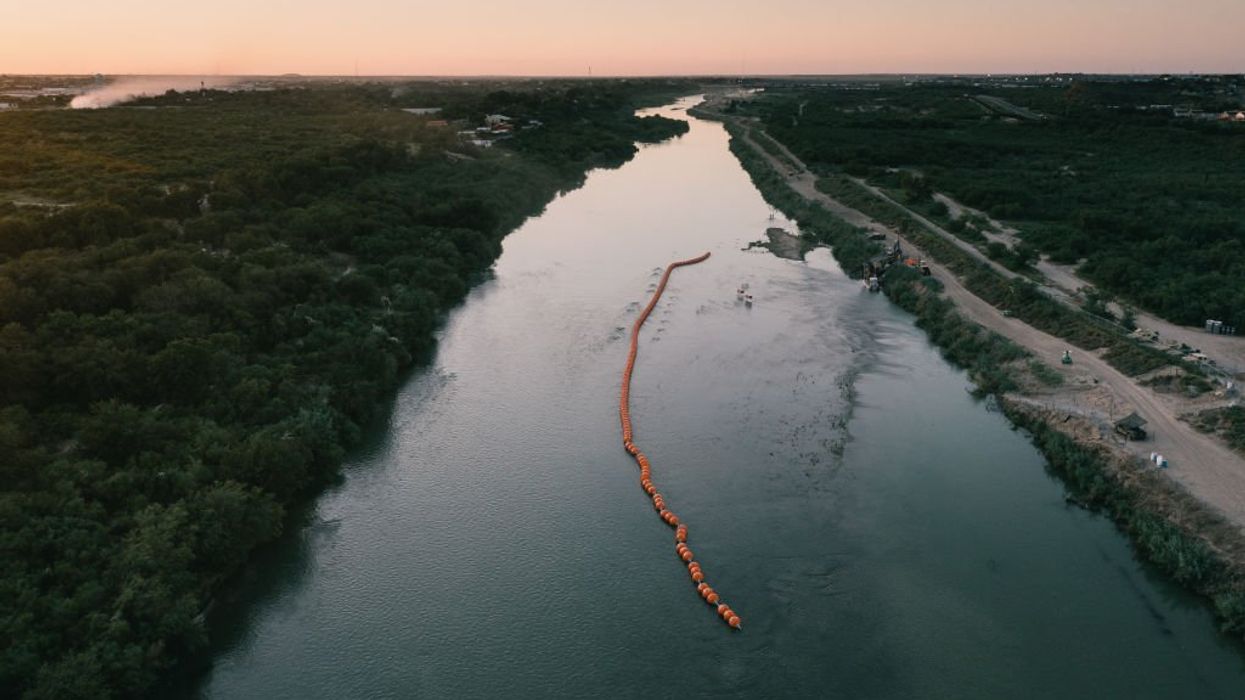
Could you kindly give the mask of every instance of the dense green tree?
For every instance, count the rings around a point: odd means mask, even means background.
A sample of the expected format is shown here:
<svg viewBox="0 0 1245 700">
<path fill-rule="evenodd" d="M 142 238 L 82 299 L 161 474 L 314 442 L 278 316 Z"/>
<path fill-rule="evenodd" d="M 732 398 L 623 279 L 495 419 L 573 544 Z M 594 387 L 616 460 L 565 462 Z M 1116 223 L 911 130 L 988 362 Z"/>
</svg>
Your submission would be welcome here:
<svg viewBox="0 0 1245 700">
<path fill-rule="evenodd" d="M 635 153 L 635 142 L 665 139 L 686 130 L 684 122 L 634 116 L 633 102 L 641 93 L 669 91 L 670 86 L 629 82 L 496 87 L 416 85 L 400 99 L 388 85 L 162 96 L 145 100 L 148 109 L 0 113 L 0 558 L 0 696 L 40 698 L 134 697 L 153 693 L 164 670 L 203 647 L 202 612 L 214 589 L 281 529 L 285 508 L 333 479 L 345 449 L 355 443 L 406 373 L 428 354 L 440 319 L 496 259 L 505 234 L 594 167 L 618 165 Z M 536 126 L 483 153 L 397 109 L 403 99 L 440 102 L 451 117 L 474 120 L 497 110 Z M 11 190 L 43 197 L 51 206 L 16 207 L 4 195 Z"/>
<path fill-rule="evenodd" d="M 1175 117 L 1170 110 L 1150 110 L 1150 104 L 1174 104 L 1213 112 L 1241 108 L 1229 76 L 1144 81 L 1080 80 L 1070 87 L 1035 85 L 997 95 L 1047 117 L 1022 121 L 987 107 L 973 97 L 988 88 L 966 81 L 881 84 L 874 90 L 803 86 L 767 90 L 763 98 L 745 104 L 744 111 L 763 120 L 766 130 L 822 174 L 845 172 L 899 188 L 912 202 L 923 202 L 929 190 L 939 191 L 1018 226 L 1026 244 L 1061 263 L 1080 264 L 1085 277 L 1120 299 L 1181 324 L 1200 325 L 1207 317 L 1245 328 L 1245 228 L 1245 201 L 1240 194 L 1245 175 L 1245 128 L 1238 124 Z M 1034 255 L 1018 248 L 1015 257 L 995 250 L 996 259 L 1022 270 Z"/>
</svg>

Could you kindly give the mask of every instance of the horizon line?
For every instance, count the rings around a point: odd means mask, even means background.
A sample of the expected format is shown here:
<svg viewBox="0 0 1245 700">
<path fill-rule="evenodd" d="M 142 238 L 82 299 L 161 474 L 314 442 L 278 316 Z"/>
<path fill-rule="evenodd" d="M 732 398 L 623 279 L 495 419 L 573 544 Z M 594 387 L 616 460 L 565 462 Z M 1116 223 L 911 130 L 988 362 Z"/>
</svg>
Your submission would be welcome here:
<svg viewBox="0 0 1245 700">
<path fill-rule="evenodd" d="M 572 74 L 394 74 L 302 73 L 295 72 L 275 73 L 207 73 L 185 72 L 143 73 L 116 72 L 60 73 L 0 72 L 0 77 L 10 78 L 33 77 L 46 78 L 61 77 L 192 77 L 265 78 L 401 79 L 505 79 L 509 80 L 536 79 L 598 80 L 613 79 L 669 79 L 806 78 L 861 77 L 1020 77 L 1082 75 L 1087 76 L 1142 76 L 1146 77 L 1245 76 L 1245 70 L 1239 71 L 1139 71 L 1043 71 L 899 72 L 807 73 L 688 73 L 650 74 L 608 74 L 594 75 Z"/>
</svg>

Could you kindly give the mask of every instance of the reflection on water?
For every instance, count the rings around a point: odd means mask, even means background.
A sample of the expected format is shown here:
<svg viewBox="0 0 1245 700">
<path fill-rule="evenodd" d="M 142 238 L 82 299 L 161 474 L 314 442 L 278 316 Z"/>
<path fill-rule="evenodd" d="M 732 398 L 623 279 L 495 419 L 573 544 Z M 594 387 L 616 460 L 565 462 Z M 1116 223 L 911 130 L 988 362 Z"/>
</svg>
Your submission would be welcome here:
<svg viewBox="0 0 1245 700">
<path fill-rule="evenodd" d="M 1216 635 L 1207 610 L 1139 566 L 1108 522 L 1065 506 L 1038 453 L 1000 417 L 969 397 L 965 377 L 942 361 L 907 316 L 846 277 L 823 250 L 802 264 L 743 249 L 769 226 L 792 226 L 765 204 L 732 157 L 720 125 L 693 120 L 690 133 L 670 143 L 648 147 L 620 170 L 598 171 L 508 238 L 494 274 L 448 320 L 434 364 L 399 392 L 387 432 L 348 463 L 343 483 L 315 502 L 306 524 L 269 552 L 219 616 L 216 662 L 198 692 L 218 698 L 705 696 L 979 697 L 1237 697 L 1245 682 L 1241 651 Z M 633 389 L 635 429 L 670 505 L 689 523 L 695 550 L 718 588 L 744 618 L 744 633 L 731 634 L 701 602 L 673 551 L 671 531 L 654 516 L 620 441 L 616 408 L 627 330 L 666 262 L 712 251 L 708 262 L 678 271 L 643 335 Z M 747 281 L 757 301 L 748 309 L 733 293 Z"/>
</svg>

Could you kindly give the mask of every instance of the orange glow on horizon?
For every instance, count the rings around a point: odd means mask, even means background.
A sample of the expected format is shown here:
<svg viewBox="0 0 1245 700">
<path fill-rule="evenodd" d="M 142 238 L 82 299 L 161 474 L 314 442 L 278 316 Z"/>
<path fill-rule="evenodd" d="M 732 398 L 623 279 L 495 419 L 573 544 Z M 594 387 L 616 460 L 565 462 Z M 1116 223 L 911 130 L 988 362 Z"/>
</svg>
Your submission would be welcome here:
<svg viewBox="0 0 1245 700">
<path fill-rule="evenodd" d="M 197 6 L 147 0 L 4 2 L 11 6 L 0 11 L 0 73 L 302 74 L 351 74 L 378 75 L 587 75 L 711 74 L 1037 72 L 1245 72 L 1245 53 L 1240 50 L 1240 29 L 1245 26 L 1245 3 L 1238 0 L 1187 0 L 1178 6 L 1159 0 L 1049 0 L 1042 4 L 1008 0 L 878 0 L 866 6 L 825 0 L 772 0 L 768 3 L 690 0 L 676 4 L 647 0 L 601 6 L 573 0 L 479 0 L 469 3 L 388 0 L 218 1 Z"/>
</svg>

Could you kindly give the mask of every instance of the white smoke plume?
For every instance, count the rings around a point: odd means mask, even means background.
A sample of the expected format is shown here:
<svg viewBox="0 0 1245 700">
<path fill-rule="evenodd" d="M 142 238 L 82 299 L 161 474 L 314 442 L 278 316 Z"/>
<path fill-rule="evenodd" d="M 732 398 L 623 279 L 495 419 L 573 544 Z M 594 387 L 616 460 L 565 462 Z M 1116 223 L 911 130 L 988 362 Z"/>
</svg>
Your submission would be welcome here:
<svg viewBox="0 0 1245 700">
<path fill-rule="evenodd" d="M 74 98 L 70 104 L 73 109 L 95 109 L 109 107 L 129 101 L 139 97 L 159 95 L 169 90 L 184 91 L 198 90 L 201 86 L 215 89 L 226 88 L 236 82 L 234 78 L 218 76 L 128 76 L 118 78 L 110 83 L 90 90 Z"/>
</svg>

